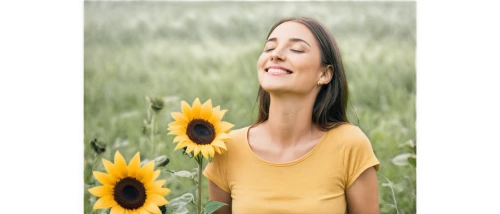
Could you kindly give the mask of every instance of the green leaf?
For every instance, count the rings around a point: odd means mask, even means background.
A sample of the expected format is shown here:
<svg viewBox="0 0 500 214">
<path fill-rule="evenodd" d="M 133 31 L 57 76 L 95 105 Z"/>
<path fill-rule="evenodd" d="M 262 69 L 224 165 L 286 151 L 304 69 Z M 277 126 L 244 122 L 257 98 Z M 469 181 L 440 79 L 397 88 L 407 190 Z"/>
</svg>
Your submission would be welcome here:
<svg viewBox="0 0 500 214">
<path fill-rule="evenodd" d="M 402 153 L 404 154 L 400 154 L 395 157 L 391 160 L 393 164 L 400 166 L 404 166 L 409 164 L 408 159 L 408 157 L 410 157 L 414 154 L 408 153 Z"/>
<path fill-rule="evenodd" d="M 416 167 L 416 156 L 414 155 L 408 157 L 408 162 L 414 167 Z"/>
<path fill-rule="evenodd" d="M 220 208 L 226 205 L 227 205 L 227 204 L 220 202 L 212 201 L 208 200 L 210 201 L 207 201 L 206 206 L 205 204 L 204 211 L 208 214 L 210 214 L 214 212 Z"/>
<path fill-rule="evenodd" d="M 178 197 L 171 200 L 170 203 L 165 206 L 167 210 L 172 211 L 172 213 L 179 214 L 189 214 L 189 210 L 187 209 L 187 205 L 193 201 L 194 201 L 194 195 L 190 193 L 186 193 L 183 195 Z"/>
<path fill-rule="evenodd" d="M 400 148 L 403 147 L 413 148 L 412 149 L 415 147 L 415 142 L 414 144 L 413 139 L 412 141 L 411 139 L 401 144 L 400 143 L 398 147 Z"/>
<path fill-rule="evenodd" d="M 174 175 L 179 177 L 192 178 L 196 175 L 193 171 L 193 173 L 185 170 L 177 171 L 165 170 L 173 174 Z"/>
</svg>

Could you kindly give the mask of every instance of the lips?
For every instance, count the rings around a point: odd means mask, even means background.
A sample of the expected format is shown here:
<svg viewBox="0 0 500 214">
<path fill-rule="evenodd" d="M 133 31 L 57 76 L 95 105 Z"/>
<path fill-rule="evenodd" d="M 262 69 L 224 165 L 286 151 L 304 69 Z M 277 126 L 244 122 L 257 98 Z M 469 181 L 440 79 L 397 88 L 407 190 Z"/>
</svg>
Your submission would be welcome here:
<svg viewBox="0 0 500 214">
<path fill-rule="evenodd" d="M 283 74 L 289 74 L 293 73 L 292 71 L 283 67 L 279 66 L 270 66 L 264 69 L 265 71 L 266 72 L 270 74 L 278 75 Z"/>
</svg>

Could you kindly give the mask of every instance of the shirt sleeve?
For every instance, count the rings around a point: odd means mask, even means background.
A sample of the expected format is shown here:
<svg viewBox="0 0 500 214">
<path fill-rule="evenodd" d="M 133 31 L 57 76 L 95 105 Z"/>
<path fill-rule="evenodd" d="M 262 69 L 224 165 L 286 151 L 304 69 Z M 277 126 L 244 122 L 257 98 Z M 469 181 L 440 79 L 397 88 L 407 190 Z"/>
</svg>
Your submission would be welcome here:
<svg viewBox="0 0 500 214">
<path fill-rule="evenodd" d="M 222 154 L 220 154 L 216 153 L 211 162 L 207 164 L 203 172 L 203 173 L 209 180 L 213 182 L 220 188 L 224 191 L 230 194 L 230 190 L 229 185 L 227 179 L 227 163 L 228 153 L 227 151 Z"/>
<path fill-rule="evenodd" d="M 363 172 L 370 167 L 375 167 L 376 171 L 378 171 L 380 163 L 379 162 L 375 155 L 370 142 L 366 135 L 355 125 L 348 135 L 346 141 L 344 159 L 345 178 L 346 184 L 346 189 L 348 189 L 361 174 Z"/>
</svg>

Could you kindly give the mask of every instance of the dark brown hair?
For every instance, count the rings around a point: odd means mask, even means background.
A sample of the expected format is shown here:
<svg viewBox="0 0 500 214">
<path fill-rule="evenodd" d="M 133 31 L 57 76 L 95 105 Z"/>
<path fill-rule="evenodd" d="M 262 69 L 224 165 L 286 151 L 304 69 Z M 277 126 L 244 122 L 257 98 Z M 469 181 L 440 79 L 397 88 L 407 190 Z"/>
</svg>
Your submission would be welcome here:
<svg viewBox="0 0 500 214">
<path fill-rule="evenodd" d="M 289 18 L 278 21 L 270 30 L 267 37 L 267 39 L 276 27 L 285 22 L 291 21 L 300 23 L 308 27 L 318 42 L 321 53 L 321 65 L 326 66 L 330 65 L 333 66 L 333 76 L 331 80 L 328 84 L 322 85 L 320 90 L 316 98 L 313 109 L 312 118 L 313 123 L 318 125 L 321 130 L 326 131 L 345 123 L 349 123 L 346 112 L 348 97 L 348 87 L 339 50 L 335 40 L 331 33 L 320 23 L 312 18 L 304 17 L 298 18 Z M 270 97 L 269 93 L 260 86 L 257 97 L 259 105 L 259 111 L 257 120 L 253 125 L 259 124 L 268 120 L 269 115 Z"/>
</svg>

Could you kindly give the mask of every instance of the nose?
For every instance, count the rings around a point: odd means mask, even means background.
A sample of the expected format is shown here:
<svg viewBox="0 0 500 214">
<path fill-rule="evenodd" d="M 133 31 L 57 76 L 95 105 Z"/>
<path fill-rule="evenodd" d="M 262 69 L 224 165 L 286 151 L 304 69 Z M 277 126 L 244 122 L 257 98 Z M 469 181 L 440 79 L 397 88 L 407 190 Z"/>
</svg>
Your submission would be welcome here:
<svg viewBox="0 0 500 214">
<path fill-rule="evenodd" d="M 277 48 L 273 50 L 271 54 L 270 59 L 271 61 L 275 61 L 279 60 L 283 61 L 287 58 L 285 56 L 280 49 Z"/>
</svg>

